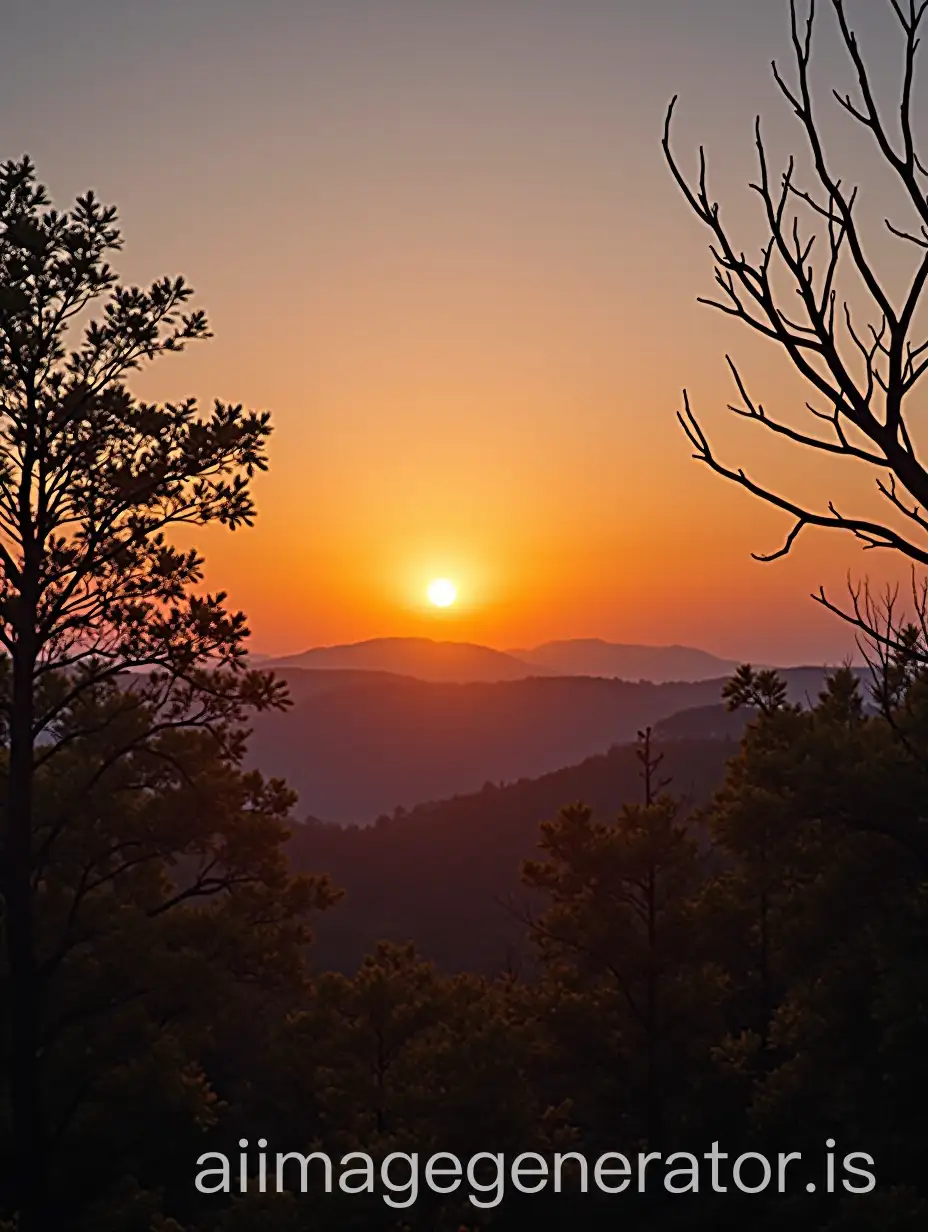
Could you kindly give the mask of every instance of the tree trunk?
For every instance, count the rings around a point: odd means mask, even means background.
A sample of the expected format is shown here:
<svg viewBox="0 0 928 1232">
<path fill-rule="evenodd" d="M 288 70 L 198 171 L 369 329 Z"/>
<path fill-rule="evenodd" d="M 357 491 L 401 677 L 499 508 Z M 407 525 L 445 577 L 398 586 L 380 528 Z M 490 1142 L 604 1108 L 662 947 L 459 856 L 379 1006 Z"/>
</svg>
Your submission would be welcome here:
<svg viewBox="0 0 928 1232">
<path fill-rule="evenodd" d="M 768 1047 L 770 1027 L 773 1014 L 773 996 L 771 984 L 770 955 L 770 896 L 769 892 L 770 876 L 767 838 L 768 836 L 767 823 L 764 819 L 761 835 L 761 879 L 759 909 L 759 953 L 758 958 L 760 987 L 759 992 L 759 1031 L 762 1048 L 766 1053 Z"/>
<path fill-rule="evenodd" d="M 6 942 L 10 984 L 11 1068 L 10 1083 L 15 1175 L 14 1182 L 21 1232 L 49 1232 L 46 1196 L 47 1142 L 39 1068 L 41 994 L 36 948 L 32 876 L 33 872 L 32 798 L 33 792 L 33 694 L 35 659 L 31 635 L 27 633 L 14 652 L 6 835 L 3 886 L 6 910 Z"/>
<path fill-rule="evenodd" d="M 643 757 L 645 796 L 645 806 L 648 811 L 649 861 L 646 891 L 647 939 L 646 1027 L 647 1035 L 647 1101 L 646 1126 L 649 1150 L 662 1150 L 663 1114 L 660 1074 L 660 1046 L 658 1016 L 657 923 L 657 870 L 655 860 L 653 807 L 654 803 L 653 773 L 660 760 L 651 758 L 651 728 L 647 727 L 643 734 Z"/>
<path fill-rule="evenodd" d="M 648 937 L 646 1026 L 647 1032 L 647 1129 L 649 1150 L 661 1150 L 663 1135 L 663 1115 L 660 1066 L 660 1028 L 658 1020 L 657 917 L 656 906 L 656 870 L 653 865 L 649 870 L 647 895 Z"/>
</svg>

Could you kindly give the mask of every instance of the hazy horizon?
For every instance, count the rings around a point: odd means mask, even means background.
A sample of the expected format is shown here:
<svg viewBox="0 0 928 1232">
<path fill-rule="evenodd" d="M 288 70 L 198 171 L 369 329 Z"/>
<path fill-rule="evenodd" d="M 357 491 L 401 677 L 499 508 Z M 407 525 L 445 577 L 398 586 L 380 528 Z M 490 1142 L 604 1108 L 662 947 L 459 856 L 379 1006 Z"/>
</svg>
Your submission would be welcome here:
<svg viewBox="0 0 928 1232">
<path fill-rule="evenodd" d="M 587 634 L 548 639 L 541 642 L 517 646 L 432 634 L 417 634 L 389 633 L 351 640 L 337 639 L 325 642 L 309 643 L 278 651 L 269 650 L 253 640 L 248 652 L 255 656 L 271 660 L 281 660 L 300 656 L 311 651 L 349 648 L 370 643 L 397 641 L 416 641 L 483 648 L 515 657 L 561 642 L 568 643 L 600 642 L 608 646 L 619 646 L 658 651 L 682 650 L 703 654 L 725 661 L 738 663 L 750 661 L 756 666 L 788 669 L 796 667 L 813 666 L 833 667 L 849 661 L 856 666 L 866 666 L 859 649 L 831 657 L 807 660 L 780 661 L 770 658 L 745 656 L 683 641 L 665 642 L 635 641 L 620 641 Z"/>
</svg>

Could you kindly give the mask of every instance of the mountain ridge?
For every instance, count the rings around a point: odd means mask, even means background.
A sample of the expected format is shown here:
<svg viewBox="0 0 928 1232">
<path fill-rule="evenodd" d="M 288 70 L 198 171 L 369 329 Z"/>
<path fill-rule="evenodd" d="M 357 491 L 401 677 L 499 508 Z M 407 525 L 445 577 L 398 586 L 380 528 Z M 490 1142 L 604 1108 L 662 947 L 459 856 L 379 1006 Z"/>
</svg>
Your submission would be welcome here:
<svg viewBox="0 0 928 1232">
<path fill-rule="evenodd" d="M 679 644 L 657 645 L 613 642 L 600 638 L 572 638 L 549 641 L 530 649 L 510 650 L 510 654 L 531 665 L 562 675 L 588 675 L 663 683 L 709 679 L 731 674 L 738 666 L 738 660 L 725 659 L 698 648 Z"/>
<path fill-rule="evenodd" d="M 586 676 L 663 683 L 706 680 L 730 675 L 738 665 L 738 660 L 722 658 L 701 649 L 680 644 L 660 645 L 612 642 L 599 638 L 577 638 L 549 641 L 532 648 L 500 650 L 479 643 L 418 637 L 377 637 L 357 642 L 318 646 L 287 656 L 254 655 L 255 662 L 266 668 L 302 668 L 314 670 L 359 670 L 384 671 L 436 682 L 492 682 L 543 676 Z"/>
</svg>

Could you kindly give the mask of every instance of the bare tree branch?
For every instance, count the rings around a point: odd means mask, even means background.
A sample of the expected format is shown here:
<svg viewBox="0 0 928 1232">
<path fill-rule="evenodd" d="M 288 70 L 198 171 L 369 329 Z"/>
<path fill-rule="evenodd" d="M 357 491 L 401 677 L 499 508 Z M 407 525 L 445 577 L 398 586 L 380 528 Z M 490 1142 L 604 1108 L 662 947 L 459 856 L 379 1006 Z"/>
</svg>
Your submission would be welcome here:
<svg viewBox="0 0 928 1232">
<path fill-rule="evenodd" d="M 677 416 L 700 462 L 794 520 L 780 550 L 755 556 L 768 562 L 787 555 L 803 528 L 843 529 L 869 548 L 889 548 L 924 566 L 928 560 L 928 473 L 917 458 L 905 401 L 928 368 L 928 340 L 910 337 L 918 309 L 925 304 L 928 281 L 928 196 L 913 123 L 913 96 L 920 28 L 928 8 L 928 0 L 889 0 L 904 39 L 904 65 L 899 97 L 900 150 L 895 147 L 874 98 L 870 75 L 841 0 L 831 0 L 843 44 L 857 78 L 860 100 L 834 93 L 843 111 L 870 132 L 893 178 L 901 184 L 919 220 L 914 230 L 886 220 L 889 233 L 920 251 L 905 293 L 897 307 L 867 254 L 856 211 L 857 187 L 845 187 L 831 170 L 812 101 L 811 62 L 816 15 L 815 0 L 800 20 L 798 0 L 789 0 L 790 34 L 795 66 L 795 85 L 773 64 L 774 79 L 799 122 L 819 187 L 814 192 L 796 183 L 796 163 L 791 157 L 778 179 L 771 172 L 758 118 L 754 124 L 758 176 L 750 186 L 760 199 L 768 237 L 753 261 L 738 247 L 709 192 L 705 149 L 700 145 L 696 179 L 692 185 L 681 170 L 670 145 L 676 96 L 667 108 L 662 145 L 671 174 L 692 210 L 708 229 L 719 297 L 699 299 L 776 344 L 802 379 L 833 409 L 817 410 L 814 396 L 804 402 L 806 412 L 832 426 L 831 440 L 772 417 L 750 394 L 737 365 L 726 356 L 741 401 L 727 410 L 796 445 L 878 468 L 877 491 L 909 526 L 907 535 L 892 523 L 840 513 L 827 498 L 819 512 L 748 477 L 742 468 L 726 466 L 716 458 L 684 392 L 684 410 Z M 858 325 L 839 286 L 847 261 L 866 290 L 875 319 Z M 787 277 L 802 308 L 789 311 L 782 302 L 780 275 Z"/>
</svg>

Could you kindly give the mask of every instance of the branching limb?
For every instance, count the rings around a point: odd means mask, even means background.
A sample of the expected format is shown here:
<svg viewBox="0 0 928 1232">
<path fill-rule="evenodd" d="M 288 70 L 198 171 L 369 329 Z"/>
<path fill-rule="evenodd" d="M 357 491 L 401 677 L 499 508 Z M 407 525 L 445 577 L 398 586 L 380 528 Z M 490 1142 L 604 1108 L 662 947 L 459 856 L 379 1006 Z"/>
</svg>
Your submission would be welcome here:
<svg viewBox="0 0 928 1232">
<path fill-rule="evenodd" d="M 905 539 L 892 529 L 866 519 L 850 518 L 843 515 L 829 501 L 827 514 L 811 511 L 752 481 L 742 469 L 734 470 L 725 466 L 714 456 L 706 436 L 692 412 L 686 391 L 684 391 L 684 411 L 678 414 L 678 419 L 694 449 L 694 457 L 707 465 L 717 474 L 735 483 L 766 503 L 791 515 L 796 521 L 783 546 L 775 552 L 768 554 L 752 554 L 758 561 L 769 562 L 779 559 L 788 554 L 799 533 L 805 528 L 811 526 L 848 532 L 863 542 L 867 548 L 892 548 L 923 564 L 928 565 L 928 551 Z"/>
<path fill-rule="evenodd" d="M 810 436 L 770 418 L 762 404 L 755 404 L 750 397 L 739 371 L 730 356 L 725 357 L 744 403 L 744 408 L 729 404 L 728 409 L 739 416 L 753 420 L 773 432 L 797 443 L 829 453 L 847 455 L 876 466 L 886 467 L 886 457 L 850 444 L 840 421 L 841 412 L 839 403 L 832 415 L 827 415 L 806 404 L 812 414 L 832 424 L 838 440 L 833 442 Z"/>
</svg>

